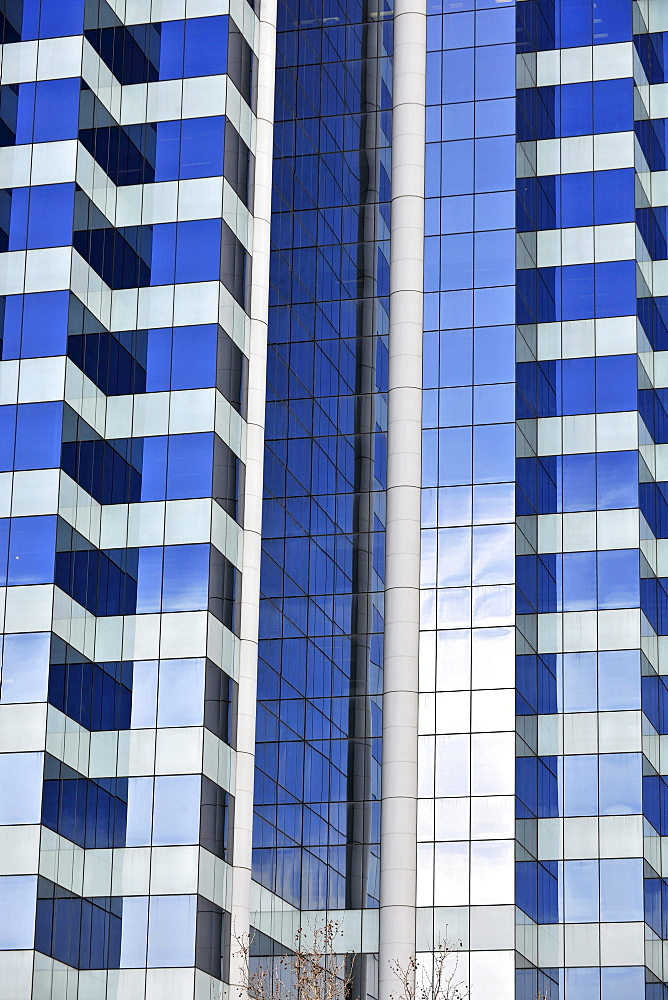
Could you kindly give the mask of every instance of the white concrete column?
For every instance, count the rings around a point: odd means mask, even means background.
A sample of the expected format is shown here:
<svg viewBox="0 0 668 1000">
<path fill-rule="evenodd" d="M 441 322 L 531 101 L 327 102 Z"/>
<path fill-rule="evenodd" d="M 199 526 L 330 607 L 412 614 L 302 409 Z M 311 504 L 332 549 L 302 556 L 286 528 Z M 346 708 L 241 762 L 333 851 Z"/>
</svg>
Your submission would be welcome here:
<svg viewBox="0 0 668 1000">
<path fill-rule="evenodd" d="M 379 1000 L 388 1000 L 398 985 L 389 963 L 395 959 L 404 967 L 415 951 L 417 800 L 418 668 L 419 619 L 421 435 L 425 118 L 426 10 L 425 0 L 399 0 L 395 7 L 394 42 L 389 359 L 388 466 L 386 542 L 385 627 L 380 892 Z"/>
<path fill-rule="evenodd" d="M 250 911 L 254 770 L 261 546 L 267 337 L 269 286 L 276 28 L 276 0 L 260 0 L 257 96 L 257 125 L 254 152 L 256 157 L 254 190 L 251 291 L 247 423 L 246 475 L 240 631 L 240 653 L 237 722 L 236 775 L 231 911 L 232 919 L 232 954 L 229 983 L 238 985 L 239 970 L 234 935 L 248 932 Z"/>
</svg>

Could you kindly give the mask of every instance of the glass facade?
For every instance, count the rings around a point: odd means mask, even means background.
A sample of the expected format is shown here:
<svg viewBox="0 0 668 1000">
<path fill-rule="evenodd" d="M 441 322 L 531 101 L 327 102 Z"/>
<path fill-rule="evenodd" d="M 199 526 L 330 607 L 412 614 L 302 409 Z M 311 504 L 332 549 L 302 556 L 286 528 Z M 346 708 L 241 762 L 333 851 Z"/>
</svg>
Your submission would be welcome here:
<svg viewBox="0 0 668 1000">
<path fill-rule="evenodd" d="M 667 1000 L 668 885 L 664 877 L 668 600 L 668 4 L 654 0 L 332 0 L 4 0 L 0 23 L 0 1000 L 221 1000 L 239 987 L 237 934 L 253 930 L 253 963 L 289 950 L 298 928 L 335 920 L 338 951 L 357 954 L 350 1000 L 390 1000 L 385 959 L 413 953 L 424 969 L 445 940 L 458 949 L 457 975 L 475 1000 Z M 399 369 L 410 316 L 401 311 L 405 290 L 423 301 L 421 379 Z M 410 434 L 421 426 L 421 517 L 392 493 L 414 487 Z M 400 796 L 408 813 L 404 840 L 388 848 L 385 803 Z M 406 246 L 406 192 L 418 190 L 417 246 Z M 422 542 L 408 545 L 405 580 L 391 563 L 415 527 Z M 397 586 L 420 597 L 419 617 L 395 599 Z M 419 392 L 420 406 L 401 404 L 406 385 Z M 405 688 L 405 712 L 389 708 Z"/>
</svg>

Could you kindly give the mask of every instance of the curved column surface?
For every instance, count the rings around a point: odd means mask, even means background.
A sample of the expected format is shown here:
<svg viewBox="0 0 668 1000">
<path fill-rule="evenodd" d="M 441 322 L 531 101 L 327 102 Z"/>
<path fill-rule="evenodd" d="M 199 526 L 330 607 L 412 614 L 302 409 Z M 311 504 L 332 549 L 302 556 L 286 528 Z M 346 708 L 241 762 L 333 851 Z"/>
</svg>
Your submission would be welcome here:
<svg viewBox="0 0 668 1000">
<path fill-rule="evenodd" d="M 421 418 L 424 206 L 426 12 L 424 0 L 400 0 L 395 9 L 394 36 L 389 364 L 384 683 L 380 895 L 379 999 L 388 1000 L 398 985 L 389 963 L 395 960 L 404 966 L 415 952 L 417 797 L 418 674 L 420 553 Z"/>
</svg>

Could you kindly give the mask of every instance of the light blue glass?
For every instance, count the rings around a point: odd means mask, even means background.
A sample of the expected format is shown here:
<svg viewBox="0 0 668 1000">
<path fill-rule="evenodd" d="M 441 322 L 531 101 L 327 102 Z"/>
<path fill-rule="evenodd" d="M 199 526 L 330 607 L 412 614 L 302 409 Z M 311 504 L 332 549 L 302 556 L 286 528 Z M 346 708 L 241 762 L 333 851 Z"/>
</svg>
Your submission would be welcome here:
<svg viewBox="0 0 668 1000">
<path fill-rule="evenodd" d="M 641 921 L 644 917 L 643 886 L 643 858 L 630 858 L 628 859 L 601 859 L 600 867 L 601 921 L 612 922 Z"/>
<path fill-rule="evenodd" d="M 156 723 L 158 672 L 158 661 L 136 661 L 133 667 L 133 681 L 131 727 L 135 729 L 155 727 Z"/>
<path fill-rule="evenodd" d="M 564 894 L 564 920 L 568 923 L 583 923 L 594 922 L 599 919 L 599 873 L 598 860 L 574 860 L 563 862 Z"/>
<path fill-rule="evenodd" d="M 515 264 L 515 231 L 510 229 L 475 233 L 475 287 L 509 285 L 514 282 Z"/>
<path fill-rule="evenodd" d="M 617 753 L 613 754 L 602 754 L 600 758 L 600 815 L 613 815 L 638 814 L 642 812 L 642 772 L 641 755 L 637 753 Z"/>
<path fill-rule="evenodd" d="M 47 700 L 50 644 L 50 633 L 24 633 L 22 634 L 7 634 L 4 638 L 0 697 L 3 703 L 40 702 Z"/>
<path fill-rule="evenodd" d="M 149 968 L 169 968 L 188 967 L 194 965 L 195 951 L 195 944 L 197 897 L 192 895 L 174 895 L 172 896 L 151 896 L 149 905 L 148 959 L 147 964 Z"/>
<path fill-rule="evenodd" d="M 474 432 L 473 455 L 473 474 L 475 483 L 488 483 L 512 481 L 514 476 L 515 454 L 515 429 L 514 424 L 478 425 Z"/>
<path fill-rule="evenodd" d="M 128 779 L 128 793 L 126 839 L 126 846 L 130 847 L 150 845 L 153 810 L 153 785 L 154 779 L 150 777 L 134 777 Z"/>
<path fill-rule="evenodd" d="M 474 392 L 474 419 L 476 423 L 501 423 L 508 422 L 514 419 L 515 403 L 515 383 L 499 383 L 491 385 L 476 386 Z"/>
<path fill-rule="evenodd" d="M 598 757 L 594 755 L 574 755 L 564 757 L 563 798 L 563 815 L 568 816 L 593 816 L 598 814 Z"/>
<path fill-rule="evenodd" d="M 0 757 L 0 825 L 21 824 L 35 824 L 40 823 L 42 791 L 43 753 L 2 753 Z"/>
<path fill-rule="evenodd" d="M 563 671 L 563 692 L 562 711 L 567 712 L 592 712 L 597 710 L 597 657 L 595 652 L 582 652 L 580 653 L 567 653 L 562 655 Z"/>
<path fill-rule="evenodd" d="M 471 530 L 467 526 L 458 528 L 440 529 L 438 534 L 439 553 L 437 586 L 442 587 L 455 587 L 471 585 Z"/>
<path fill-rule="evenodd" d="M 121 947 L 120 968 L 145 968 L 147 958 L 148 910 L 149 896 L 126 896 L 123 900 L 121 934 Z"/>
<path fill-rule="evenodd" d="M 155 780 L 152 842 L 154 846 L 165 846 L 183 844 L 196 844 L 199 840 L 199 814 L 201 779 L 198 775 L 183 775 L 157 776 Z"/>
<path fill-rule="evenodd" d="M 0 876 L 0 950 L 32 949 L 34 941 L 37 875 L 20 875 L 18 876 Z"/>
<path fill-rule="evenodd" d="M 202 659 L 162 660 L 160 666 L 158 697 L 158 727 L 181 726 L 201 726 L 203 722 L 205 661 Z"/>
</svg>

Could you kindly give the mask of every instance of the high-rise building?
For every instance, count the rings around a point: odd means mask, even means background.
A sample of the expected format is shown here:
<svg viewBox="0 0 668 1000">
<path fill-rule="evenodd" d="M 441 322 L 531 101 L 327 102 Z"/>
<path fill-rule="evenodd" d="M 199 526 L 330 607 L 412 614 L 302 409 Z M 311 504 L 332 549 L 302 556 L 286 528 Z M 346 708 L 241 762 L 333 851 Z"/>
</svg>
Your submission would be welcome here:
<svg viewBox="0 0 668 1000">
<path fill-rule="evenodd" d="M 239 986 L 237 935 L 253 930 L 253 961 L 265 965 L 293 946 L 296 930 L 336 922 L 338 951 L 356 954 L 350 1000 L 388 1000 L 398 989 L 390 964 L 416 956 L 426 968 L 445 941 L 458 951 L 456 977 L 474 1000 L 665 1000 L 668 995 L 668 760 L 668 275 L 668 2 L 660 0 L 254 0 L 0 0 L 0 626 L 0 1000 L 232 1000 Z"/>
</svg>

